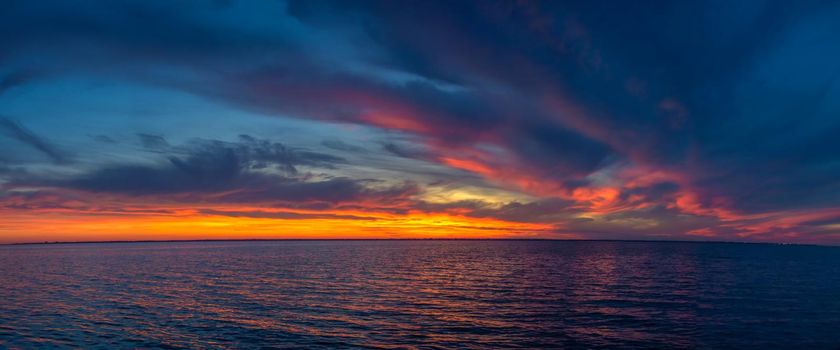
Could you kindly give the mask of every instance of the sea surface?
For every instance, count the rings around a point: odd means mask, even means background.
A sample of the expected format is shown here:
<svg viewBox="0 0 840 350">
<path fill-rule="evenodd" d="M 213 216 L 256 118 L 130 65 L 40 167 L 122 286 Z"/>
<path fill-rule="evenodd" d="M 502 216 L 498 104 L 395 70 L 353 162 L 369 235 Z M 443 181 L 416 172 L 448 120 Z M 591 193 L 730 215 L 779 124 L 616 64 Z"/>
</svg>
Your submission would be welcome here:
<svg viewBox="0 0 840 350">
<path fill-rule="evenodd" d="M 746 349 L 840 349 L 840 247 L 748 244 L 581 241 L 422 241 L 289 241 L 60 244 L 0 247 L 0 348 L 296 348 L 469 349 L 473 348 Z"/>
</svg>

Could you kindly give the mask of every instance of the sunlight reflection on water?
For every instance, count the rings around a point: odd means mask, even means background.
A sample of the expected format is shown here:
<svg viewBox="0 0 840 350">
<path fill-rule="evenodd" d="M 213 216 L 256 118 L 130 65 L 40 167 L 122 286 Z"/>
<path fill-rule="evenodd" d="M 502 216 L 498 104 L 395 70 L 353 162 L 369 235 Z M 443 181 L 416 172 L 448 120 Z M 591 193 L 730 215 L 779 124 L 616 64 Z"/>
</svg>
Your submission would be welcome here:
<svg viewBox="0 0 840 350">
<path fill-rule="evenodd" d="M 0 246 L 0 347 L 138 347 L 199 348 L 283 347 L 468 348 L 593 348 L 746 348 L 779 347 L 836 348 L 840 343 L 840 249 L 828 247 L 727 244 L 529 241 L 283 241 L 275 242 L 209 242 Z"/>
</svg>

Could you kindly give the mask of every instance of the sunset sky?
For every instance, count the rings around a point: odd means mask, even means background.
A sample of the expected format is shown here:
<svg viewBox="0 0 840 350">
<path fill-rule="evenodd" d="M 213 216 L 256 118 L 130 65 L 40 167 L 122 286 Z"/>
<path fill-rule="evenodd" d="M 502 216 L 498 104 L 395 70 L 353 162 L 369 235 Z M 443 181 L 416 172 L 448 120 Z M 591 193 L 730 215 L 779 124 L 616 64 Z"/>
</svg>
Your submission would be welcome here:
<svg viewBox="0 0 840 350">
<path fill-rule="evenodd" d="M 0 9 L 0 242 L 255 238 L 543 238 L 706 240 L 840 244 L 840 2 L 810 1 L 159 1 L 10 1 Z"/>
</svg>

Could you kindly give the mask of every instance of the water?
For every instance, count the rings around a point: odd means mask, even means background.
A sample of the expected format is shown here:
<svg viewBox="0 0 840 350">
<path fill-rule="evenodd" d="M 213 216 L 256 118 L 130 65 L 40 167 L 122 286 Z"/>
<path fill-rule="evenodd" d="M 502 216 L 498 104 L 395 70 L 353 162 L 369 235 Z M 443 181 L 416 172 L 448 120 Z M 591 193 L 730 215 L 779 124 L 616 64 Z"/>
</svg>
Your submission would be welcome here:
<svg viewBox="0 0 840 350">
<path fill-rule="evenodd" d="M 274 242 L 211 242 L 0 246 L 0 348 L 70 347 L 95 348 L 512 348 L 766 348 L 837 349 L 840 345 L 840 248 L 805 246 L 623 242 L 503 241 L 282 241 Z"/>
</svg>

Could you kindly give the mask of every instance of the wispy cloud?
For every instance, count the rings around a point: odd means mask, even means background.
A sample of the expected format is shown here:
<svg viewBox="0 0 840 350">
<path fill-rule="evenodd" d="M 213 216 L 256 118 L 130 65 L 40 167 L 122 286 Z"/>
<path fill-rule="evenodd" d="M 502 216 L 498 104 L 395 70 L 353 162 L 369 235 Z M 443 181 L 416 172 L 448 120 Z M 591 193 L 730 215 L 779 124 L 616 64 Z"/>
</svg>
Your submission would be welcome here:
<svg viewBox="0 0 840 350">
<path fill-rule="evenodd" d="M 63 153 L 59 151 L 42 138 L 27 129 L 16 121 L 5 117 L 0 117 L 0 130 L 8 136 L 37 150 L 44 154 L 57 163 L 64 163 L 68 160 Z"/>
</svg>

